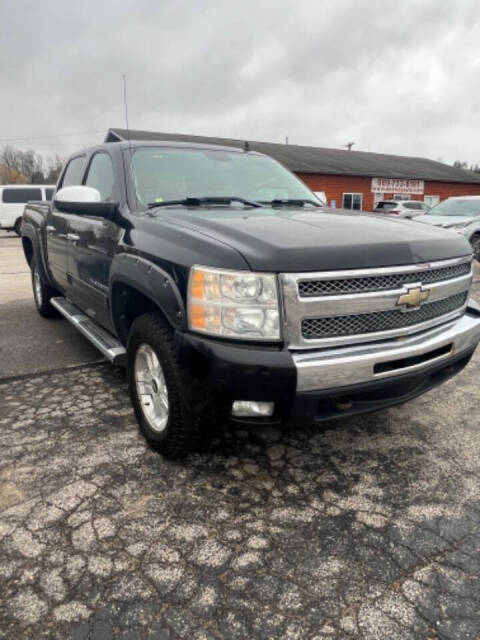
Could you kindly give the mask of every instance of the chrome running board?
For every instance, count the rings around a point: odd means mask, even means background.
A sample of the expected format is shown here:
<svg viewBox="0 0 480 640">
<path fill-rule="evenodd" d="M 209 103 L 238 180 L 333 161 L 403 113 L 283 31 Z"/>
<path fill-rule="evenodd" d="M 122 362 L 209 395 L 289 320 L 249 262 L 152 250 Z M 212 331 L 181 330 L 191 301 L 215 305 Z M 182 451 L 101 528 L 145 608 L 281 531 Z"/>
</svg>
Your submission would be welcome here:
<svg viewBox="0 0 480 640">
<path fill-rule="evenodd" d="M 72 303 L 63 297 L 55 297 L 50 300 L 52 305 L 98 349 L 104 356 L 114 364 L 119 365 L 125 364 L 126 349 L 122 345 L 119 340 L 97 324 L 89 317 L 81 311 Z"/>
</svg>

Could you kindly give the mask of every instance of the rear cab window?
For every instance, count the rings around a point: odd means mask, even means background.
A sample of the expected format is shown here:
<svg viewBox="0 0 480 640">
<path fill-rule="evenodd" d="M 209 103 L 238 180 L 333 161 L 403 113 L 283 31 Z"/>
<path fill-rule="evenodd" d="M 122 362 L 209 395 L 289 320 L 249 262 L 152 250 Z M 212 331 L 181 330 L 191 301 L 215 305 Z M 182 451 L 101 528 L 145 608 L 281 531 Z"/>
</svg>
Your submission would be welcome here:
<svg viewBox="0 0 480 640">
<path fill-rule="evenodd" d="M 31 200 L 42 200 L 42 193 L 41 188 L 13 187 L 12 188 L 8 187 L 3 189 L 2 198 L 3 203 L 13 203 L 17 204 L 22 203 L 26 203 Z"/>
</svg>

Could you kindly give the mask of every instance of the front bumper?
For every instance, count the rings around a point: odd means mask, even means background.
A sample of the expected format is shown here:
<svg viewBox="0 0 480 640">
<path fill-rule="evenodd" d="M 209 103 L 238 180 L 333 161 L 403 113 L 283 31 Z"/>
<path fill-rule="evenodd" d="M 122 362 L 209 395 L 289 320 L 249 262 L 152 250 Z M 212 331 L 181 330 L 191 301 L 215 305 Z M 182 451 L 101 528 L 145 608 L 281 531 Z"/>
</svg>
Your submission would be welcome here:
<svg viewBox="0 0 480 640">
<path fill-rule="evenodd" d="M 326 350 L 319 352 L 294 354 L 293 358 L 297 371 L 297 391 L 310 391 L 318 389 L 327 389 L 364 383 L 420 371 L 426 367 L 450 360 L 452 356 L 470 351 L 475 348 L 480 340 L 480 309 L 476 310 L 474 306 L 470 306 L 465 314 L 459 319 L 410 337 L 370 344 Z"/>
<path fill-rule="evenodd" d="M 480 306 L 471 300 L 465 314 L 457 320 L 413 336 L 376 343 L 331 349 L 292 352 L 274 347 L 249 346 L 205 338 L 190 334 L 177 334 L 180 361 L 191 379 L 189 403 L 196 413 L 213 415 L 224 421 L 230 420 L 247 424 L 273 424 L 306 425 L 333 418 L 380 409 L 407 401 L 444 382 L 457 373 L 467 364 L 480 340 Z M 276 403 L 272 418 L 231 418 L 231 407 L 234 400 L 252 400 Z"/>
</svg>

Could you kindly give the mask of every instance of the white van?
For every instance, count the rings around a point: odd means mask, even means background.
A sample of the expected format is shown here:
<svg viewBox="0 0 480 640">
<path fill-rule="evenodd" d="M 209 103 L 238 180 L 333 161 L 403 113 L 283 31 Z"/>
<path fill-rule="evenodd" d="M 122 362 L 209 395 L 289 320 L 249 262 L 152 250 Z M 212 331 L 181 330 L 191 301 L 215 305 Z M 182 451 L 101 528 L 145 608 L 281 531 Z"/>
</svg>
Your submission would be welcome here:
<svg viewBox="0 0 480 640">
<path fill-rule="evenodd" d="M 55 187 L 54 185 L 37 185 L 17 184 L 0 186 L 0 229 L 14 230 L 19 236 L 21 233 L 21 222 L 24 206 L 29 201 L 51 201 Z"/>
</svg>

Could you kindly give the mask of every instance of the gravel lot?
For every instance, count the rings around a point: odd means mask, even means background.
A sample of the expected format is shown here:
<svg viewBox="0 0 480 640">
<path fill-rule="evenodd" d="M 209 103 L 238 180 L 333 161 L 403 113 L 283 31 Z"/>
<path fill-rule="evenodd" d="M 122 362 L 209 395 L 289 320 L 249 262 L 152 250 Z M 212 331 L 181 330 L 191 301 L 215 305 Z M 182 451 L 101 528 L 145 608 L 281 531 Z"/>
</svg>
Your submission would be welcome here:
<svg viewBox="0 0 480 640">
<path fill-rule="evenodd" d="M 403 407 L 325 425 L 322 429 L 279 431 L 271 429 L 229 432 L 206 453 L 192 456 L 181 464 L 168 462 L 147 448 L 137 432 L 122 371 L 102 363 L 61 369 L 0 380 L 0 637 L 9 639 L 58 638 L 92 639 L 256 638 L 473 639 L 480 637 L 480 437 L 478 431 L 480 356 L 456 379 Z M 0 304 L 0 318 L 11 307 Z M 23 322 L 48 322 L 27 316 Z"/>
</svg>

